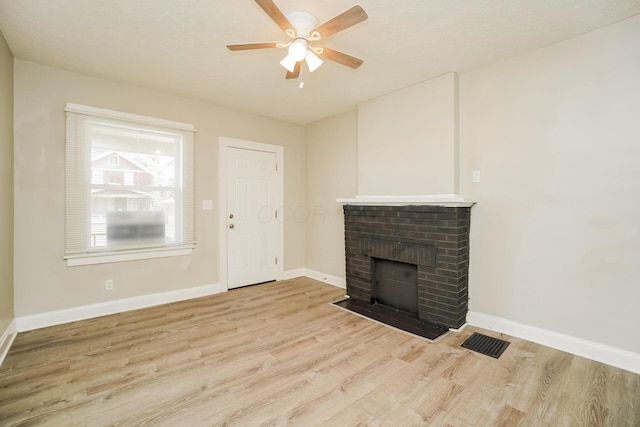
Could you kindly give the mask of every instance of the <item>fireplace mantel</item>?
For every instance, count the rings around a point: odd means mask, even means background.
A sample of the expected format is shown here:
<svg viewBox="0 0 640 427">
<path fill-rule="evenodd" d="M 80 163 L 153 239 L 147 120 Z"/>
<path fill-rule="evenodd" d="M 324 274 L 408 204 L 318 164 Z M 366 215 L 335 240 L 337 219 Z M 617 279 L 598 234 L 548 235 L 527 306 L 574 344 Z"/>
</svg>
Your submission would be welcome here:
<svg viewBox="0 0 640 427">
<path fill-rule="evenodd" d="M 456 194 L 438 194 L 434 195 L 403 195 L 399 196 L 371 195 L 364 196 L 359 195 L 354 198 L 339 198 L 336 202 L 348 205 L 360 205 L 365 206 L 369 205 L 382 206 L 395 206 L 418 205 L 452 207 L 470 207 L 476 202 Z"/>
</svg>

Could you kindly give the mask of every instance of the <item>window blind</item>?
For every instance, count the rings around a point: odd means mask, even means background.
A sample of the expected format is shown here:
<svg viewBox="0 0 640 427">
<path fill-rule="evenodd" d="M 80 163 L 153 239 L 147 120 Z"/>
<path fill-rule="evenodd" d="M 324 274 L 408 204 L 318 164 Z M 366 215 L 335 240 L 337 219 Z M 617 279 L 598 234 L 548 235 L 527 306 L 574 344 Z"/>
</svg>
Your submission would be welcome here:
<svg viewBox="0 0 640 427">
<path fill-rule="evenodd" d="M 66 104 L 66 177 L 65 200 L 65 258 L 129 251 L 148 251 L 194 246 L 194 183 L 193 179 L 194 131 L 193 125 L 74 104 Z"/>
</svg>

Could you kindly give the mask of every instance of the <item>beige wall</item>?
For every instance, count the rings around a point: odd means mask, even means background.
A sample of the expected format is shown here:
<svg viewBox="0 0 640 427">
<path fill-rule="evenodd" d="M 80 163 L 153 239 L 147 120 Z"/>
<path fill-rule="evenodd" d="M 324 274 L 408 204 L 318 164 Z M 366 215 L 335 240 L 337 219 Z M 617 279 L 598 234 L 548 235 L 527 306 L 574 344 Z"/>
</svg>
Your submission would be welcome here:
<svg viewBox="0 0 640 427">
<path fill-rule="evenodd" d="M 175 290 L 219 282 L 218 211 L 196 211 L 196 231 L 197 247 L 192 256 L 167 258 L 68 268 L 63 260 L 64 212 L 64 105 L 69 102 L 191 123 L 196 126 L 196 207 L 200 208 L 202 199 L 218 200 L 218 138 L 222 136 L 285 146 L 285 205 L 290 206 L 304 205 L 304 127 L 253 115 L 221 108 L 208 104 L 159 92 L 56 70 L 16 59 L 15 70 L 15 225 L 15 303 L 16 317 L 153 293 Z M 304 267 L 305 224 L 287 220 L 285 224 L 285 270 Z M 107 277 L 114 280 L 114 291 L 104 291 L 104 281 Z"/>
<path fill-rule="evenodd" d="M 640 265 L 640 143 L 640 49 L 640 16 L 561 43 L 460 76 L 460 138 L 462 193 L 479 201 L 472 211 L 470 291 L 471 310 L 640 353 L 640 341 L 637 337 Z M 197 206 L 203 198 L 217 200 L 217 137 L 225 136 L 285 146 L 285 202 L 294 214 L 286 220 L 286 270 L 303 267 L 344 278 L 344 247 L 337 198 L 363 194 L 430 194 L 455 192 L 457 127 L 455 78 L 437 85 L 432 81 L 360 105 L 357 114 L 352 111 L 306 126 L 306 153 L 302 127 L 139 88 L 63 72 L 17 60 L 15 66 L 15 234 L 16 315 L 25 315 L 143 294 L 218 282 L 218 257 L 217 212 L 196 212 L 198 247 L 193 257 L 67 268 L 62 260 L 63 238 L 64 140 L 64 103 L 72 102 L 194 123 L 197 128 L 196 194 Z M 407 114 L 423 109 L 425 100 L 440 100 L 442 120 L 433 125 L 454 146 L 434 147 L 420 143 L 433 128 L 422 126 L 424 114 L 404 123 Z M 397 121 L 382 127 L 359 116 L 379 117 L 392 104 L 404 110 Z M 363 134 L 377 131 L 388 134 L 374 142 L 373 161 L 363 161 Z M 433 178 L 421 175 L 425 165 L 436 161 L 429 148 L 443 155 L 445 167 Z M 108 293 L 102 290 L 105 277 L 114 278 L 116 290 Z M 420 186 L 396 179 L 410 169 L 406 178 L 421 178 Z M 474 185 L 470 180 L 473 169 L 482 171 L 482 181 Z M 394 159 L 389 170 L 381 160 L 385 154 Z M 368 174 L 381 169 L 386 180 Z M 10 78 L 0 70 L 1 86 Z M 2 112 L 0 130 L 7 135 Z M 326 217 L 314 208 L 325 205 Z M 421 135 L 417 140 L 406 128 Z"/>
<path fill-rule="evenodd" d="M 0 336 L 4 332 L 14 316 L 13 291 L 13 57 L 1 33 L 0 34 L 0 165 Z"/>
<path fill-rule="evenodd" d="M 461 193 L 479 201 L 472 209 L 470 273 L 470 310 L 639 353 L 638 326 L 640 322 L 640 196 L 640 30 L 640 17 L 635 17 L 573 39 L 461 75 L 459 89 L 460 113 Z M 327 167 L 327 177 L 336 172 L 330 159 L 335 158 L 340 163 L 353 155 L 354 148 L 335 141 L 350 141 L 354 134 L 347 122 L 336 126 L 324 121 L 307 126 L 308 204 L 346 196 L 339 185 L 323 185 L 321 169 Z M 344 253 L 343 241 L 322 235 L 325 229 L 331 235 L 338 228 L 310 222 L 307 231 L 310 246 L 307 250 L 307 267 L 344 277 L 344 261 L 326 262 L 327 254 Z M 392 188 L 358 171 L 359 194 L 417 193 L 416 188 L 394 182 Z M 409 160 L 417 145 L 407 137 L 387 142 L 386 154 L 402 153 Z M 407 88 L 405 109 L 422 108 L 423 86 Z M 363 131 L 374 133 L 359 116 L 357 156 L 363 168 Z M 474 169 L 481 171 L 481 183 L 470 182 Z M 402 105 L 393 93 L 388 104 Z M 418 130 L 409 122 L 397 127 Z M 319 251 L 312 248 L 315 240 L 321 242 Z M 334 152 L 314 154 L 319 148 Z M 359 115 L 373 104 L 358 108 Z M 373 101 L 385 105 L 385 97 Z M 364 169 L 375 170 L 365 162 Z"/>
<path fill-rule="evenodd" d="M 344 223 L 342 208 L 336 201 L 337 197 L 354 198 L 357 190 L 357 129 L 356 124 L 357 112 L 354 110 L 307 125 L 306 130 L 306 195 L 307 207 L 305 211 L 307 230 L 306 267 L 312 270 L 341 278 L 345 278 Z"/>
<path fill-rule="evenodd" d="M 450 73 L 363 103 L 358 105 L 358 195 L 425 195 L 458 193 L 458 112 L 457 91 L 458 79 L 456 73 Z"/>
<path fill-rule="evenodd" d="M 477 198 L 478 203 L 472 210 L 470 274 L 470 310 L 492 315 L 640 353 L 640 309 L 640 145 L 640 15 L 562 43 L 461 75 L 460 80 L 464 195 Z M 475 184 L 469 182 L 473 169 L 482 171 L 482 182 Z"/>
</svg>

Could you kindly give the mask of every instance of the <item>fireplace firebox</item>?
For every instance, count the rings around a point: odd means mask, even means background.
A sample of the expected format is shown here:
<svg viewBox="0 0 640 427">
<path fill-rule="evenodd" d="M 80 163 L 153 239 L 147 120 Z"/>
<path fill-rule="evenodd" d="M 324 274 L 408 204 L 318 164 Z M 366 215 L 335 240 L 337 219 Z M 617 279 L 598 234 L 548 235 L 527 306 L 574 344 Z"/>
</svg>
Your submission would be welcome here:
<svg viewBox="0 0 640 427">
<path fill-rule="evenodd" d="M 382 259 L 374 258 L 374 285 L 372 291 L 372 303 L 377 304 L 382 304 L 414 315 L 418 317 L 417 265 Z"/>
</svg>

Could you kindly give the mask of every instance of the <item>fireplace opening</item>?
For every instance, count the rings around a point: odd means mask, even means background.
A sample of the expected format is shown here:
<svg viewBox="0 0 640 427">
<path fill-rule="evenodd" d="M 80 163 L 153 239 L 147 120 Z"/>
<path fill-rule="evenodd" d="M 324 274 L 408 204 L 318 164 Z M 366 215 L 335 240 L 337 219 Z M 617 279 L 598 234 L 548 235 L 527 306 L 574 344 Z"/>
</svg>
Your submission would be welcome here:
<svg viewBox="0 0 640 427">
<path fill-rule="evenodd" d="M 373 269 L 374 284 L 371 303 L 380 304 L 414 315 L 418 319 L 418 284 L 417 265 L 384 259 L 373 258 Z"/>
</svg>

